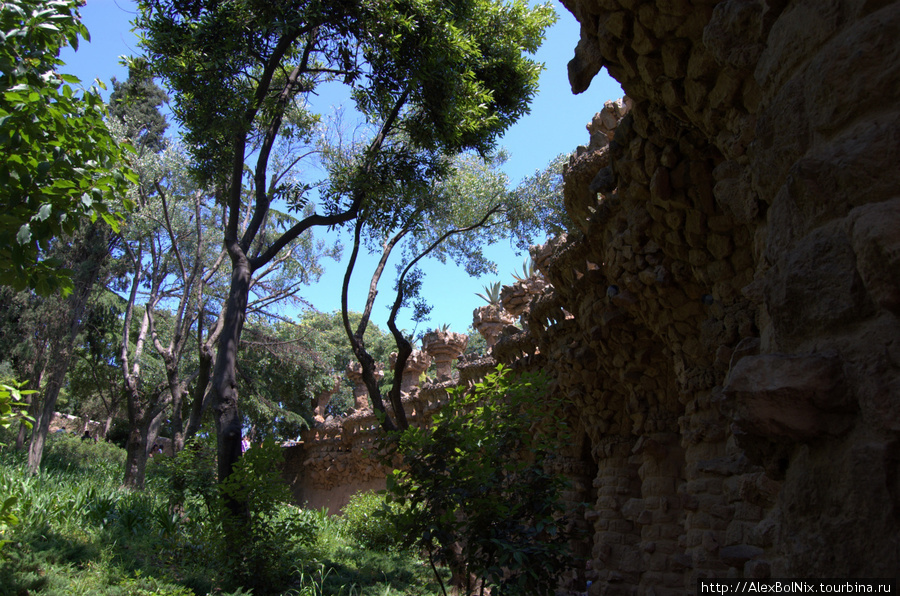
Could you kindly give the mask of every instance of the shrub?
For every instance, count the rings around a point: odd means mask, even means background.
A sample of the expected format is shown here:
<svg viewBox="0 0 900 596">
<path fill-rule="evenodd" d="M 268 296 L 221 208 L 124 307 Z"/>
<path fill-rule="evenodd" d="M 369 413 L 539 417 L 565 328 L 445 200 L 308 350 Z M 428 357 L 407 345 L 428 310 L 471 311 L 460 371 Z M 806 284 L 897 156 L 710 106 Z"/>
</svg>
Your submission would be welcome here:
<svg viewBox="0 0 900 596">
<path fill-rule="evenodd" d="M 559 496 L 565 482 L 545 472 L 544 459 L 553 443 L 568 436 L 563 418 L 556 415 L 562 405 L 546 389 L 546 382 L 537 375 L 524 375 L 512 381 L 509 370 L 501 366 L 469 391 L 462 389 L 451 391 L 451 399 L 428 428 L 410 428 L 400 435 L 397 447 L 403 463 L 388 479 L 388 489 L 393 499 L 404 507 L 394 518 L 397 530 L 407 537 L 406 544 L 420 548 L 433 564 L 442 563 L 454 570 L 458 586 L 469 595 L 478 583 L 495 595 L 528 595 L 552 593 L 558 578 L 569 562 L 569 541 Z"/>
<path fill-rule="evenodd" d="M 388 551 L 399 545 L 402 541 L 391 519 L 390 513 L 398 510 L 398 505 L 386 503 L 385 496 L 372 491 L 355 493 L 343 509 L 343 515 L 342 519 L 344 531 L 348 537 L 354 540 L 362 547 L 384 552 Z"/>
<path fill-rule="evenodd" d="M 44 449 L 41 466 L 43 470 L 57 470 L 86 471 L 90 469 L 95 473 L 101 470 L 114 474 L 120 474 L 124 466 L 126 454 L 125 450 L 111 443 L 86 441 L 77 436 L 67 433 L 55 433 L 48 436 Z"/>
<path fill-rule="evenodd" d="M 312 542 L 316 532 L 308 523 L 315 518 L 303 514 L 289 503 L 292 496 L 281 476 L 283 461 L 283 450 L 270 438 L 245 452 L 226 480 L 218 486 L 222 494 L 217 506 L 217 516 L 221 530 L 221 559 L 233 585 L 251 589 L 255 595 L 270 594 L 281 594 L 287 586 L 294 570 L 299 548 Z M 226 505 L 228 501 L 238 504 L 243 511 L 237 515 Z M 226 547 L 230 544 L 243 544 L 241 552 L 232 552 Z"/>
</svg>

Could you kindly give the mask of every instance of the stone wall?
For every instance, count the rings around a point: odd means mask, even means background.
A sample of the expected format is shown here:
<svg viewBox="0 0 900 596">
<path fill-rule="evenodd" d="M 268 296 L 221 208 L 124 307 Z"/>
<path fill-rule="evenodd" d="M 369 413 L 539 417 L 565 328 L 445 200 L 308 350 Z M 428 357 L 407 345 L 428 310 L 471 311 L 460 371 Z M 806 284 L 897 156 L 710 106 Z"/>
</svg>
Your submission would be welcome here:
<svg viewBox="0 0 900 596">
<path fill-rule="evenodd" d="M 593 580 L 590 594 L 689 594 L 700 577 L 893 577 L 900 568 L 900 94 L 900 2 L 866 0 L 562 0 L 581 23 L 581 37 L 568 71 L 574 92 L 584 92 L 603 66 L 622 83 L 628 99 L 608 102 L 588 126 L 587 144 L 574 154 L 565 173 L 565 201 L 579 232 L 554 241 L 534 257 L 544 279 L 526 311 L 520 310 L 523 291 L 504 290 L 524 324 L 520 332 L 503 322 L 492 352 L 497 361 L 548 371 L 568 401 L 575 442 L 559 446 L 558 467 L 573 479 L 571 502 L 588 501 L 586 562 L 576 581 Z M 362 453 L 375 419 L 307 442 L 306 471 L 310 486 L 323 486 L 341 453 Z M 383 477 L 385 471 L 365 468 L 343 478 Z M 439 406 L 441 390 L 418 392 Z"/>
<path fill-rule="evenodd" d="M 572 403 L 574 420 L 582 421 L 597 472 L 595 508 L 586 514 L 594 529 L 591 557 L 592 594 L 691 593 L 698 577 L 892 577 L 900 567 L 900 320 L 900 118 L 899 2 L 857 0 L 725 0 L 563 0 L 581 24 L 581 37 L 568 71 L 574 92 L 584 92 L 602 66 L 621 82 L 629 100 L 610 104 L 589 124 L 590 142 L 572 157 L 566 173 L 566 206 L 581 231 L 553 245 L 542 266 L 553 289 L 533 303 L 528 325 L 538 353 Z"/>
</svg>

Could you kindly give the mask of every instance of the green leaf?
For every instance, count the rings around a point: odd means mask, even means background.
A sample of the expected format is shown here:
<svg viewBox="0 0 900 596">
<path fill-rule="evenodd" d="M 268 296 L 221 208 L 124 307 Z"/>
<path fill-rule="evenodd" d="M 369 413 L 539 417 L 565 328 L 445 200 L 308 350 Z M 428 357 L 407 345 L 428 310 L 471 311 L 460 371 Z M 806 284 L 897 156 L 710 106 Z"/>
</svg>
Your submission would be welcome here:
<svg viewBox="0 0 900 596">
<path fill-rule="evenodd" d="M 32 238 L 32 234 L 30 229 L 30 225 L 27 223 L 21 226 L 16 236 L 17 241 L 20 245 L 24 245 L 29 244 Z"/>
</svg>

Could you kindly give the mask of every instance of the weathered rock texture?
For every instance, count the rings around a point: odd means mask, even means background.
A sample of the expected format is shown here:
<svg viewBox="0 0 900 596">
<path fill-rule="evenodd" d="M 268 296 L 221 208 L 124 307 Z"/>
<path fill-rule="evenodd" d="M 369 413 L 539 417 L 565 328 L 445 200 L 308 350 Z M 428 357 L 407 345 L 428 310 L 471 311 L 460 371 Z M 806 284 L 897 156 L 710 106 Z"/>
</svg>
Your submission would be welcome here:
<svg viewBox="0 0 900 596">
<path fill-rule="evenodd" d="M 582 516 L 590 528 L 580 580 L 594 580 L 589 594 L 690 594 L 700 577 L 893 577 L 900 568 L 900 151 L 900 2 L 856 0 L 562 0 L 581 23 L 581 37 L 568 71 L 574 92 L 583 92 L 603 66 L 620 81 L 629 98 L 607 103 L 589 125 L 590 141 L 574 154 L 565 173 L 565 204 L 580 233 L 552 241 L 533 256 L 548 286 L 522 310 L 523 290 L 506 290 L 507 302 L 526 323 L 520 332 L 497 313 L 476 312 L 490 334 L 493 357 L 517 367 L 545 369 L 568 400 L 575 442 L 560 446 L 556 466 L 574 480 L 569 500 L 591 503 Z M 490 359 L 460 366 L 462 383 L 479 378 L 494 362 Z M 411 406 L 425 423 L 440 397 Z M 443 396 L 442 388 L 426 388 L 416 395 Z"/>
<path fill-rule="evenodd" d="M 573 156 L 566 174 L 565 204 L 583 234 L 555 245 L 543 271 L 555 289 L 534 303 L 528 323 L 540 354 L 571 402 L 588 438 L 596 471 L 591 566 L 597 578 L 590 594 L 692 593 L 697 577 L 892 577 L 900 567 L 900 224 L 900 2 L 862 0 L 562 0 L 581 23 L 581 37 L 568 71 L 574 92 L 584 92 L 602 66 L 620 81 L 630 101 L 608 106 L 589 126 L 591 143 Z"/>
</svg>

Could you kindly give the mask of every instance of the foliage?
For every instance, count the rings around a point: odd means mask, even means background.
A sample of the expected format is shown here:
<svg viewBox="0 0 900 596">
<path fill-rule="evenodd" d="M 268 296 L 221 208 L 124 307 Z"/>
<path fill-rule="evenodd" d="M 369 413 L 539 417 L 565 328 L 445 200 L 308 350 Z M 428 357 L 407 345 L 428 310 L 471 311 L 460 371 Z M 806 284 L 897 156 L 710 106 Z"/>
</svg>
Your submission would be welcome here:
<svg viewBox="0 0 900 596">
<path fill-rule="evenodd" d="M 501 282 L 499 281 L 487 286 L 484 286 L 485 294 L 477 293 L 476 294 L 492 306 L 499 305 L 500 301 Z"/>
<path fill-rule="evenodd" d="M 568 559 L 568 543 L 559 500 L 564 481 L 547 473 L 544 466 L 552 440 L 565 440 L 567 430 L 562 418 L 554 415 L 560 401 L 547 393 L 545 381 L 537 375 L 523 375 L 515 380 L 503 365 L 470 391 L 454 390 L 449 403 L 436 415 L 431 428 L 412 428 L 399 435 L 398 449 L 403 463 L 388 480 L 388 492 L 404 509 L 394 517 L 398 532 L 407 537 L 404 545 L 419 547 L 436 562 L 451 566 L 469 594 L 474 587 L 473 579 L 492 594 L 550 594 Z"/>
<path fill-rule="evenodd" d="M 42 469 L 56 471 L 86 472 L 92 470 L 102 469 L 111 473 L 120 473 L 125 460 L 123 451 L 115 445 L 102 441 L 95 443 L 91 441 L 86 441 L 71 433 L 60 432 L 52 435 L 53 440 L 47 442 L 42 460 Z"/>
<path fill-rule="evenodd" d="M 517 248 L 524 251 L 537 242 L 544 242 L 547 237 L 553 237 L 566 233 L 573 233 L 578 231 L 567 214 L 564 203 L 562 171 L 569 158 L 569 154 L 561 154 L 552 160 L 544 169 L 536 171 L 533 175 L 523 179 L 516 188 L 511 191 L 512 197 L 507 201 L 511 235 L 516 244 Z"/>
<path fill-rule="evenodd" d="M 378 551 L 387 552 L 403 541 L 401 537 L 384 513 L 385 507 L 389 510 L 397 510 L 396 505 L 385 503 L 385 495 L 368 491 L 358 493 L 352 496 L 349 501 L 342 509 L 342 516 L 345 532 L 362 547 Z"/>
<path fill-rule="evenodd" d="M 4 429 L 9 428 L 13 423 L 21 421 L 30 427 L 33 422 L 33 418 L 28 415 L 24 410 L 23 396 L 37 393 L 37 391 L 23 389 L 27 382 L 18 382 L 9 379 L 7 383 L 0 384 L 0 428 Z"/>
<path fill-rule="evenodd" d="M 187 440 L 183 449 L 171 457 L 154 457 L 148 466 L 148 473 L 155 473 L 166 482 L 170 508 L 185 510 L 187 501 L 195 501 L 203 504 L 207 517 L 214 511 L 217 494 L 215 470 L 215 438 L 207 434 L 198 434 Z"/>
<path fill-rule="evenodd" d="M 71 85 L 79 84 L 78 78 L 57 72 L 63 63 L 58 57 L 60 48 L 67 44 L 77 49 L 80 37 L 89 39 L 88 31 L 78 18 L 75 1 L 11 0 L 0 5 L 0 114 L 0 185 L 3 189 L 3 212 L 0 218 L 0 277 L 17 289 L 34 288 L 44 296 L 60 290 L 67 294 L 72 288 L 71 274 L 54 259 L 40 257 L 56 236 L 73 233 L 82 217 L 101 218 L 115 230 L 118 226 L 118 218 L 114 211 L 133 175 L 123 164 L 123 148 L 116 144 L 104 123 L 105 107 L 97 89 L 74 91 Z"/>
<path fill-rule="evenodd" d="M 295 507 L 289 505 L 290 493 L 280 474 L 284 459 L 281 447 L 269 439 L 246 451 L 234 468 L 233 473 L 218 485 L 223 498 L 242 504 L 246 518 L 237 518 L 221 503 L 217 509 L 218 522 L 222 526 L 221 559 L 225 564 L 225 571 L 232 586 L 252 589 L 255 594 L 281 594 L 289 582 L 296 548 L 310 542 L 315 533 L 315 528 L 309 526 L 308 521 Z M 235 553 L 228 548 L 235 543 L 243 546 Z M 238 533 L 238 536 L 229 537 L 229 533 Z"/>
<path fill-rule="evenodd" d="M 162 151 L 166 145 L 164 134 L 169 124 L 159 110 L 160 106 L 168 100 L 167 96 L 153 81 L 145 60 L 139 59 L 128 60 L 129 76 L 124 83 L 112 78 L 113 90 L 110 96 L 109 108 L 110 116 L 124 123 L 126 136 L 140 153 L 145 149 L 155 153 Z"/>
<path fill-rule="evenodd" d="M 466 332 L 468 337 L 465 353 L 467 355 L 476 354 L 480 357 L 487 356 L 487 343 L 484 337 L 474 329 L 474 327 L 470 325 Z"/>
<path fill-rule="evenodd" d="M 121 489 L 120 468 L 125 452 L 109 445 L 86 443 L 60 434 L 48 437 L 48 457 L 39 476 L 25 476 L 22 453 L 0 450 L 0 493 L 18 497 L 20 525 L 3 530 L 0 539 L 10 539 L 15 547 L 6 549 L 0 563 L 0 596 L 18 596 L 26 593 L 56 596 L 178 596 L 198 595 L 235 596 L 251 593 L 243 587 L 225 589 L 221 563 L 215 558 L 220 547 L 219 529 L 200 498 L 189 495 L 180 511 L 170 508 L 169 485 L 164 475 L 166 456 L 156 457 L 148 470 L 147 490 L 135 493 Z M 421 561 L 409 553 L 378 553 L 362 549 L 346 537 L 341 518 L 320 511 L 304 510 L 281 504 L 276 506 L 272 526 L 282 529 L 273 539 L 283 547 L 291 575 L 289 585 L 281 593 L 292 596 L 431 596 L 436 592 Z"/>
<path fill-rule="evenodd" d="M 521 272 L 513 271 L 512 275 L 516 281 L 524 281 L 528 279 L 533 276 L 535 272 L 535 268 L 533 260 L 527 256 L 523 263 Z"/>
<path fill-rule="evenodd" d="M 319 390 L 330 389 L 328 383 L 333 383 L 336 377 L 341 382 L 337 393 L 330 401 L 328 411 L 334 415 L 344 414 L 354 405 L 352 387 L 345 375 L 348 365 L 355 360 L 342 325 L 340 311 L 326 313 L 309 310 L 301 316 L 300 325 L 297 331 L 298 336 L 303 337 L 323 360 L 326 376 L 320 381 Z M 393 374 L 388 365 L 390 353 L 395 348 L 391 336 L 377 325 L 371 323 L 366 329 L 363 338 L 365 346 L 375 361 L 382 364 L 385 374 L 380 387 L 388 387 L 393 380 Z M 349 312 L 348 317 L 352 325 L 358 325 L 362 315 L 357 312 Z"/>
<path fill-rule="evenodd" d="M 28 427 L 32 427 L 33 419 L 22 410 L 22 396 L 35 393 L 37 391 L 23 389 L 25 382 L 18 382 L 11 380 L 7 383 L 0 384 L 0 429 L 7 429 L 16 421 L 24 422 Z M 15 513 L 18 497 L 7 493 L 6 491 L 0 490 L 0 537 L 4 529 L 18 524 L 19 520 Z M 0 538 L 0 551 L 7 541 Z M 4 447 L 1 442 L 0 447 Z"/>
</svg>

